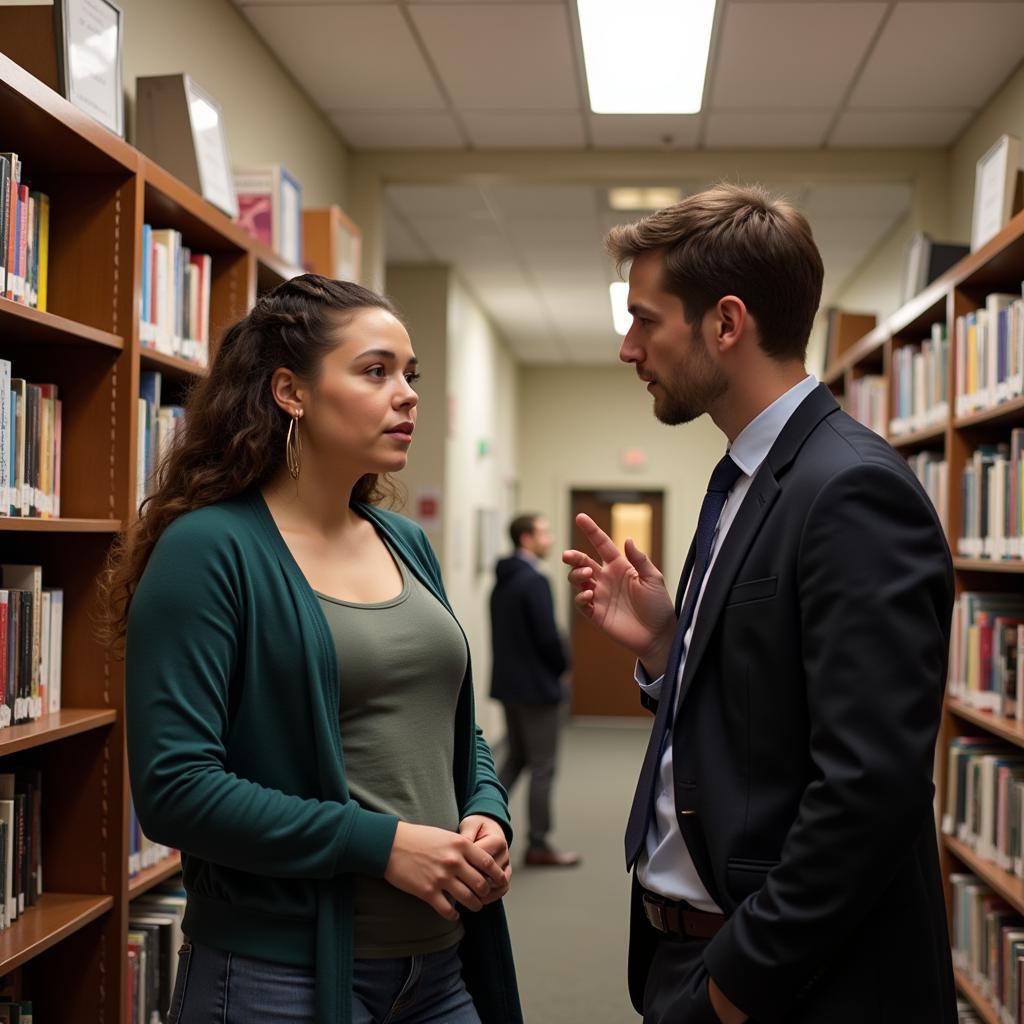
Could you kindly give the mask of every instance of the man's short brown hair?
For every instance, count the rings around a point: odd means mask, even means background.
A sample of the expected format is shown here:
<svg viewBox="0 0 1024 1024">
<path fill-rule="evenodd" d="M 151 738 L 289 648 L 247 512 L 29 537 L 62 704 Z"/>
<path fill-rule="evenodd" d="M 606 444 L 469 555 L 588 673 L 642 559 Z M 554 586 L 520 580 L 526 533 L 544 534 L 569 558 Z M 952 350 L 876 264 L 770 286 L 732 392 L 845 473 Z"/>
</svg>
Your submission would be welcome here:
<svg viewBox="0 0 1024 1024">
<path fill-rule="evenodd" d="M 696 324 L 720 298 L 732 294 L 743 300 L 758 325 L 762 349 L 770 356 L 779 360 L 804 359 L 813 320 L 820 302 L 824 268 L 807 219 L 788 202 L 773 196 L 761 186 L 740 186 L 722 183 L 627 225 L 616 226 L 606 238 L 606 247 L 620 268 L 627 261 L 647 252 L 660 252 L 664 255 L 663 290 L 680 297 L 688 323 Z"/>
</svg>

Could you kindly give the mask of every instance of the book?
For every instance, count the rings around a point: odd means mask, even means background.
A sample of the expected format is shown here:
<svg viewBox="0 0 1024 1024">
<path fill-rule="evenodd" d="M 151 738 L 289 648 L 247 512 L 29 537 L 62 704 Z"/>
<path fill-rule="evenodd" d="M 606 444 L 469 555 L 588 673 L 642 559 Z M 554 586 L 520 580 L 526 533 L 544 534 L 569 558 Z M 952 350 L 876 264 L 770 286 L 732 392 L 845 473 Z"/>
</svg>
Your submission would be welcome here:
<svg viewBox="0 0 1024 1024">
<path fill-rule="evenodd" d="M 296 266 L 302 266 L 302 188 L 296 178 L 279 163 L 262 167 L 235 169 L 234 178 L 239 210 L 237 221 L 246 232 L 275 251 L 280 257 Z"/>
</svg>

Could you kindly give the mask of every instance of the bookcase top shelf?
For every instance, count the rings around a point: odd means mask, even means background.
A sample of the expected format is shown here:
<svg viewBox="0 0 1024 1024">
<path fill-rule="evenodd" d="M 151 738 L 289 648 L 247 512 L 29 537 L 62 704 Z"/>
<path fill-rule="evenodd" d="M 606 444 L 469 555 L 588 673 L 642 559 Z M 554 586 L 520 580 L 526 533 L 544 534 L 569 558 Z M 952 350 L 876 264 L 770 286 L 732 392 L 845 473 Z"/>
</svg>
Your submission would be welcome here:
<svg viewBox="0 0 1024 1024">
<path fill-rule="evenodd" d="M 932 443 L 944 442 L 947 424 L 941 423 L 923 429 L 889 437 L 889 443 L 898 450 L 904 449 L 908 450 L 928 445 Z"/>
<path fill-rule="evenodd" d="M 0 52 L 0 118 L 7 145 L 26 158 L 35 172 L 65 173 L 72 166 L 77 174 L 121 173 L 127 176 L 138 169 L 138 152 L 122 139 L 106 129 L 5 55 Z"/>
<path fill-rule="evenodd" d="M 71 345 L 96 345 L 122 352 L 125 340 L 119 335 L 110 333 L 49 312 L 45 312 L 5 298 L 0 298 L 0 332 L 8 339 L 36 344 Z"/>
<path fill-rule="evenodd" d="M 158 371 L 169 377 L 181 380 L 187 380 L 206 375 L 207 368 L 195 362 L 154 350 L 142 348 L 140 352 L 140 364 L 144 370 Z"/>
</svg>

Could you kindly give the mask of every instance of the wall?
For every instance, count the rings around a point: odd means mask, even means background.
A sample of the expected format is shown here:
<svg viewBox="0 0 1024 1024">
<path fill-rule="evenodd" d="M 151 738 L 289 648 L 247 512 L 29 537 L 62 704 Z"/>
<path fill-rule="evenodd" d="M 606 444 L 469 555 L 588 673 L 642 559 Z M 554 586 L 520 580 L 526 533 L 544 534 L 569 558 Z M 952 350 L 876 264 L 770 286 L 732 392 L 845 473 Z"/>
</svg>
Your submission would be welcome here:
<svg viewBox="0 0 1024 1024">
<path fill-rule="evenodd" d="M 432 265 L 401 266 L 389 264 L 386 275 L 386 291 L 406 323 L 423 377 L 417 387 L 420 398 L 415 435 L 408 465 L 398 478 L 408 497 L 405 513 L 415 515 L 418 497 L 429 491 L 438 493 L 443 499 L 447 437 L 448 298 L 449 272 L 448 267 Z M 443 566 L 445 559 L 445 538 L 443 529 L 425 522 L 424 527 Z"/>
<path fill-rule="evenodd" d="M 662 424 L 654 418 L 651 399 L 631 369 L 624 365 L 604 367 L 525 367 L 520 370 L 519 431 L 521 505 L 549 516 L 556 541 L 549 565 L 559 619 L 565 627 L 571 625 L 572 597 L 559 556 L 571 540 L 571 489 L 624 488 L 662 490 L 665 494 L 664 564 L 660 567 L 673 594 L 692 537 L 710 472 L 726 450 L 726 440 L 707 416 L 675 429 Z M 648 454 L 648 464 L 641 472 L 623 470 L 620 457 L 625 448 L 641 448 Z"/>
<path fill-rule="evenodd" d="M 304 205 L 313 207 L 339 203 L 344 207 L 348 154 L 338 134 L 276 60 L 241 14 L 226 0 L 118 0 L 124 15 L 124 82 L 126 89 L 126 123 L 131 131 L 136 77 L 187 72 L 218 101 L 223 111 L 231 160 L 237 166 L 283 162 L 302 184 Z"/>
<path fill-rule="evenodd" d="M 494 741 L 505 732 L 498 705 L 488 698 L 491 662 L 488 600 L 493 581 L 493 560 L 510 546 L 502 538 L 516 505 L 517 421 L 522 408 L 518 400 L 518 368 L 487 317 L 467 290 L 453 276 L 449 286 L 448 321 L 448 434 L 445 487 L 444 568 L 448 594 L 471 643 L 477 695 L 477 719 L 490 740 Z M 482 525 L 484 564 L 478 565 Z"/>
<path fill-rule="evenodd" d="M 951 155 L 951 228 L 955 239 L 968 242 L 970 237 L 976 162 L 1004 132 L 1024 140 L 1024 64 L 1022 64 L 978 116 L 968 127 L 953 148 Z"/>
</svg>

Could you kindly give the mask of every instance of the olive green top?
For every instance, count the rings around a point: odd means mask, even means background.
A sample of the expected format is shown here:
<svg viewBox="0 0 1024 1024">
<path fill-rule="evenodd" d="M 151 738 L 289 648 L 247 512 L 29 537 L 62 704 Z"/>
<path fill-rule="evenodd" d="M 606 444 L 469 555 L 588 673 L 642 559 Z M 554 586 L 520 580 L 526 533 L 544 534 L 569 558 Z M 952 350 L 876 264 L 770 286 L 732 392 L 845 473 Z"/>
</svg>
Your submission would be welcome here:
<svg viewBox="0 0 1024 1024">
<path fill-rule="evenodd" d="M 366 809 L 392 815 L 404 821 L 457 831 L 460 822 L 452 773 L 456 705 L 468 658 L 462 631 L 443 606 L 395 557 L 402 579 L 402 591 L 390 601 L 359 605 L 318 594 L 343 674 L 339 715 L 346 774 L 351 794 Z M 358 876 L 355 889 L 354 953 L 357 958 L 402 957 L 435 952 L 457 945 L 464 933 L 460 922 L 447 921 L 425 902 L 390 885 L 382 877 Z"/>
</svg>

